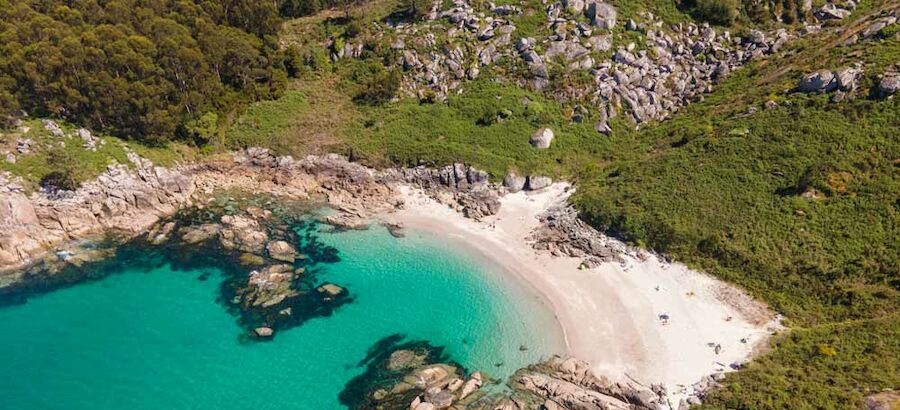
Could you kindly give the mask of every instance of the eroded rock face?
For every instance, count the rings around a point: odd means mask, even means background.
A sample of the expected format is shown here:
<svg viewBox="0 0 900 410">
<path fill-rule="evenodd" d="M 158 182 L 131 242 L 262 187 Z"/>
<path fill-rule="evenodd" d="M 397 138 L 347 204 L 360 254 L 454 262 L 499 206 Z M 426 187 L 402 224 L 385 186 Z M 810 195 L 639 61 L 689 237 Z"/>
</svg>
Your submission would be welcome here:
<svg viewBox="0 0 900 410">
<path fill-rule="evenodd" d="M 155 166 L 145 159 L 130 153 L 132 168 L 121 165 L 110 166 L 107 171 L 75 192 L 58 195 L 41 192 L 27 196 L 21 186 L 5 175 L 0 175 L 0 288 L 19 280 L 21 269 L 40 260 L 55 263 L 66 262 L 47 251 L 65 243 L 114 233 L 124 241 L 145 233 L 159 221 L 192 204 L 206 202 L 216 191 L 225 190 L 264 193 L 289 199 L 322 201 L 338 211 L 325 222 L 347 228 L 361 229 L 368 226 L 374 215 L 397 207 L 396 188 L 399 183 L 423 187 L 429 194 L 472 218 L 478 218 L 496 213 L 499 207 L 498 187 L 490 183 L 488 173 L 463 164 L 455 164 L 439 169 L 424 168 L 373 170 L 336 155 L 312 156 L 297 160 L 289 156 L 277 157 L 266 149 L 252 148 L 235 154 L 233 162 L 214 162 L 169 169 Z M 186 244 L 200 244 L 215 238 L 225 250 L 244 253 L 244 259 L 252 265 L 267 257 L 289 263 L 298 256 L 288 243 L 278 242 L 260 223 L 271 216 L 270 212 L 248 208 L 246 214 L 228 216 L 195 226 L 179 226 L 165 232 L 155 232 L 150 241 L 166 242 L 173 235 Z M 81 260 L 83 255 L 67 256 L 66 260 Z"/>
<path fill-rule="evenodd" d="M 597 409 L 634 410 L 668 408 L 666 401 L 666 392 L 661 388 L 659 392 L 631 383 L 612 382 L 607 378 L 595 375 L 586 362 L 573 358 L 554 357 L 544 362 L 518 371 L 512 378 L 510 384 L 515 389 L 533 394 L 563 409 Z"/>
<path fill-rule="evenodd" d="M 61 195 L 45 192 L 37 192 L 28 197 L 21 188 L 4 177 L 0 181 L 0 272 L 22 268 L 38 258 L 48 256 L 48 249 L 68 241 L 84 239 L 110 232 L 126 237 L 133 237 L 146 231 L 162 217 L 170 215 L 176 210 L 190 202 L 193 189 L 191 178 L 183 173 L 158 167 L 131 153 L 129 157 L 133 164 L 133 170 L 121 164 L 111 166 L 95 180 L 85 184 L 76 191 Z M 52 120 L 45 125 L 53 128 Z"/>
</svg>

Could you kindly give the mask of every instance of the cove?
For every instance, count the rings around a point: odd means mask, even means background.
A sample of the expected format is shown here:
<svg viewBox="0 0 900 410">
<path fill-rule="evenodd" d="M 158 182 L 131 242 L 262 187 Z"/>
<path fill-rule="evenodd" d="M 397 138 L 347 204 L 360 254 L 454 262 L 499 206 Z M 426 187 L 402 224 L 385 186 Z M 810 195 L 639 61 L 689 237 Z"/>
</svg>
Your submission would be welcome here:
<svg viewBox="0 0 900 410">
<path fill-rule="evenodd" d="M 134 253 L 99 275 L 103 278 L 28 297 L 26 304 L 0 303 L 0 408 L 19 409 L 206 409 L 286 408 L 339 409 L 338 395 L 350 380 L 364 371 L 358 364 L 378 341 L 399 333 L 406 340 L 422 340 L 444 348 L 447 355 L 470 370 L 482 370 L 502 380 L 517 369 L 564 350 L 562 335 L 550 309 L 532 292 L 490 262 L 459 249 L 426 232 L 409 231 L 404 238 L 394 238 L 382 227 L 373 227 L 366 231 L 322 232 L 319 239 L 338 250 L 341 261 L 323 265 L 317 279 L 347 287 L 353 300 L 337 308 L 330 316 L 314 318 L 277 334 L 271 342 L 250 340 L 236 318 L 219 302 L 223 273 L 210 267 L 173 268 L 166 255 Z"/>
</svg>

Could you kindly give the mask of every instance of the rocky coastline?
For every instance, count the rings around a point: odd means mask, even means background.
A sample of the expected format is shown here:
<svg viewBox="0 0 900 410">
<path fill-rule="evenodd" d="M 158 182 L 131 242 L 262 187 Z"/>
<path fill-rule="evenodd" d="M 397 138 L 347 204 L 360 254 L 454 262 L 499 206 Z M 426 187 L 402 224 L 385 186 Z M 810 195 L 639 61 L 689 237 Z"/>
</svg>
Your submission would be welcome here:
<svg viewBox="0 0 900 410">
<path fill-rule="evenodd" d="M 442 349 L 423 342 L 410 342 L 393 346 L 388 337 L 376 345 L 390 345 L 364 360 L 366 371 L 351 382 L 342 394 L 342 402 L 352 409 L 415 410 L 451 409 L 458 410 L 514 410 L 537 409 L 548 410 L 577 409 L 630 410 L 656 410 L 688 408 L 691 404 L 687 400 L 675 407 L 668 403 L 668 393 L 662 385 L 644 386 L 636 382 L 614 382 L 592 371 L 588 363 L 575 358 L 555 356 L 517 371 L 502 388 L 494 388 L 500 381 L 492 379 L 483 371 L 470 372 L 453 362 L 443 361 Z"/>
<path fill-rule="evenodd" d="M 116 165 L 77 191 L 59 193 L 37 192 L 27 196 L 20 186 L 5 175 L 0 188 L 0 293 L 11 293 L 36 283 L 79 280 L 65 275 L 74 268 L 88 267 L 113 255 L 120 244 L 138 242 L 152 247 L 177 249 L 186 261 L 203 253 L 213 254 L 229 275 L 223 286 L 223 302 L 240 317 L 249 337 L 261 340 L 276 337 L 277 332 L 313 317 L 326 316 L 342 304 L 352 302 L 352 289 L 316 280 L 316 263 L 328 263 L 333 256 L 328 248 L 317 244 L 312 224 L 327 224 L 336 229 L 363 229 L 379 220 L 377 215 L 404 207 L 399 191 L 402 186 L 416 186 L 432 198 L 473 220 L 498 213 L 501 195 L 522 190 L 539 190 L 551 183 L 548 177 L 507 175 L 501 183 L 493 183 L 486 172 L 459 163 L 437 169 L 425 167 L 373 170 L 337 155 L 311 156 L 301 159 L 274 156 L 269 150 L 251 148 L 226 158 L 169 169 L 156 166 L 133 154 L 131 167 Z M 570 358 L 554 358 L 518 371 L 508 382 L 510 391 L 500 394 L 479 391 L 490 380 L 484 373 L 470 373 L 438 356 L 424 361 L 413 351 L 411 363 L 388 370 L 378 383 L 361 383 L 361 391 L 377 386 L 365 396 L 367 405 L 359 408 L 464 409 L 671 409 L 694 404 L 722 378 L 703 379 L 684 403 L 673 407 L 663 386 L 645 387 L 637 383 L 614 382 L 593 373 L 585 362 Z M 606 237 L 579 219 L 575 208 L 563 204 L 540 215 L 540 227 L 532 233 L 531 242 L 536 250 L 584 259 L 583 268 L 619 260 L 623 254 L 639 255 L 643 252 Z M 311 203 L 331 210 L 307 222 L 311 228 L 296 230 L 298 214 L 308 218 Z M 272 201 L 242 201 L 239 194 L 272 197 Z M 394 236 L 404 235 L 401 223 L 387 227 Z M 305 204 L 302 210 L 272 204 Z M 385 379 L 400 381 L 387 386 Z"/>
</svg>

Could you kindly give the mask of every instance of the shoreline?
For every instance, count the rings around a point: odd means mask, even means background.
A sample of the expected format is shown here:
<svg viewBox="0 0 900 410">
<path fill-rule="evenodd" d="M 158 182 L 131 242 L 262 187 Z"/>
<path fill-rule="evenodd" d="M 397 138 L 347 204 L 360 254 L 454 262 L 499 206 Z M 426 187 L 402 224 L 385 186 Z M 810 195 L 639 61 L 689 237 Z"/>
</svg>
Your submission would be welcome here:
<svg viewBox="0 0 900 410">
<path fill-rule="evenodd" d="M 0 200 L 5 201 L 12 228 L 0 236 L 0 266 L 25 262 L 99 232 L 124 231 L 136 237 L 154 226 L 165 231 L 157 222 L 187 206 L 202 206 L 216 190 L 234 189 L 300 200 L 320 199 L 338 212 L 324 219 L 326 223 L 348 229 L 361 229 L 376 221 L 423 231 L 454 242 L 488 261 L 545 302 L 560 328 L 568 355 L 590 363 L 593 373 L 625 385 L 662 385 L 670 401 L 698 399 L 721 380 L 721 373 L 740 366 L 762 347 L 773 330 L 781 329 L 777 316 L 739 289 L 717 279 L 609 238 L 583 223 L 570 211 L 568 220 L 538 219 L 565 208 L 573 187 L 564 182 L 517 192 L 489 183 L 487 173 L 458 163 L 435 170 L 426 167 L 374 170 L 335 155 L 297 159 L 273 156 L 268 150 L 249 149 L 227 161 L 195 165 L 174 171 L 157 167 L 138 157 L 132 159 L 139 171 L 118 166 L 76 192 L 74 198 L 58 201 L 37 194 L 27 198 L 12 185 L 0 193 Z M 0 273 L 0 282 L 20 280 Z"/>
<path fill-rule="evenodd" d="M 644 260 L 625 254 L 623 263 L 605 262 L 592 269 L 580 269 L 581 258 L 558 256 L 535 250 L 529 238 L 533 229 L 539 226 L 538 215 L 553 206 L 563 204 L 572 191 L 567 184 L 557 183 L 540 191 L 511 193 L 502 197 L 500 211 L 479 221 L 468 219 L 449 207 L 434 200 L 418 187 L 400 186 L 399 193 L 405 204 L 399 209 L 379 216 L 385 223 L 402 223 L 404 228 L 427 231 L 439 238 L 445 238 L 485 258 L 536 293 L 553 312 L 561 328 L 568 354 L 591 363 L 595 372 L 622 382 L 632 381 L 644 384 L 663 383 L 675 403 L 696 392 L 692 386 L 706 376 L 730 370 L 729 366 L 747 361 L 778 325 L 769 312 L 759 310 L 764 307 L 739 290 L 706 274 L 694 271 L 681 264 L 664 262 L 651 255 Z M 658 315 L 670 315 L 668 324 L 663 324 Z M 721 352 L 716 353 L 715 344 L 721 345 Z M 733 305 L 745 301 L 752 305 Z"/>
</svg>

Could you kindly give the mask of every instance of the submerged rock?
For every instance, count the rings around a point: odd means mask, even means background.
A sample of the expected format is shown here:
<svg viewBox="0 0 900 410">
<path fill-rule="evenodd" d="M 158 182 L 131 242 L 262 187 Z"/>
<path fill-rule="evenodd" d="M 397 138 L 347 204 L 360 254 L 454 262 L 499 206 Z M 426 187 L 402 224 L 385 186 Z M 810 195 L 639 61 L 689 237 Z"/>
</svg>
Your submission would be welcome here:
<svg viewBox="0 0 900 410">
<path fill-rule="evenodd" d="M 342 294 L 345 290 L 341 287 L 337 285 L 329 283 L 327 283 L 317 288 L 317 291 L 321 294 L 325 295 L 329 298 L 334 298 Z"/>
<path fill-rule="evenodd" d="M 274 335 L 274 331 L 272 328 L 268 327 L 259 327 L 254 329 L 254 333 L 257 337 L 264 338 L 268 338 L 273 336 Z"/>
</svg>

